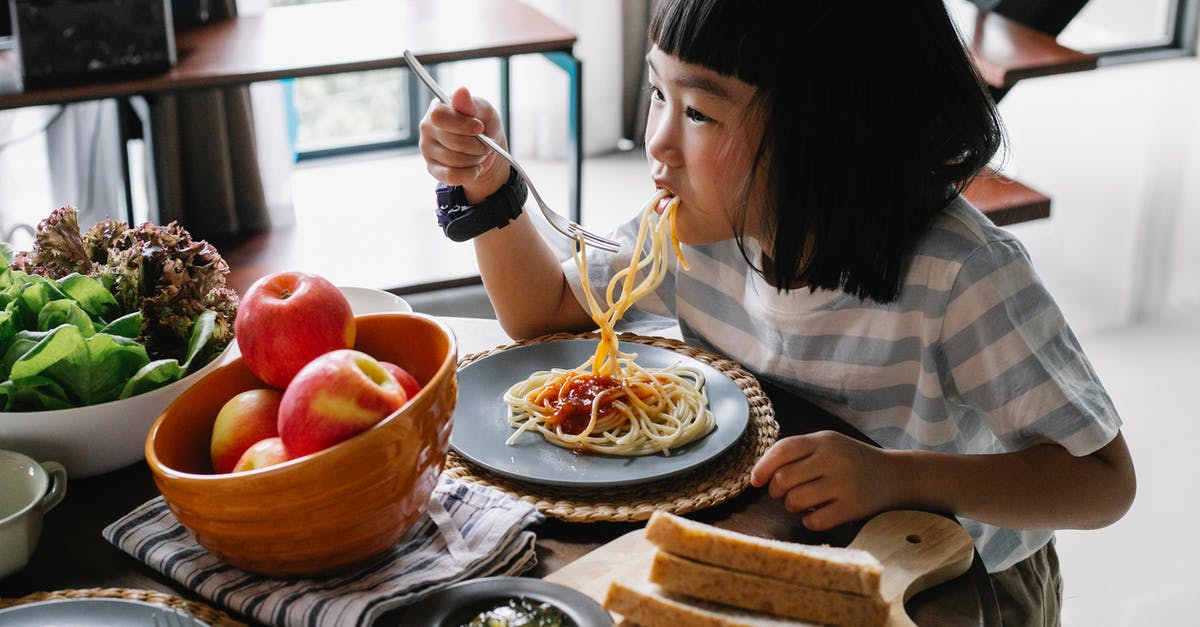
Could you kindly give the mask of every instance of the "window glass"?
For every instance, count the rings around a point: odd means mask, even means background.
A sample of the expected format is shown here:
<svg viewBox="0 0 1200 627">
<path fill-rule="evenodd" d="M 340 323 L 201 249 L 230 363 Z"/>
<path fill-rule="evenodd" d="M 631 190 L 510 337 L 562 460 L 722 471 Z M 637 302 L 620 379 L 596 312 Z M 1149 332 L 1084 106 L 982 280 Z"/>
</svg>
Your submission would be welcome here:
<svg viewBox="0 0 1200 627">
<path fill-rule="evenodd" d="M 351 146 L 411 141 L 414 136 L 409 109 L 407 72 L 397 68 L 300 78 L 285 82 L 290 100 L 292 129 L 296 153 L 330 150 Z M 331 0 L 272 0 L 272 6 L 278 7 L 327 1 Z"/>
<path fill-rule="evenodd" d="M 1096 53 L 1112 50 L 1161 46 L 1172 43 L 1176 6 L 1187 0 L 1090 0 L 1060 35 L 1058 41 L 1068 47 Z"/>
<path fill-rule="evenodd" d="M 293 102 L 297 117 L 296 134 L 296 151 L 301 152 L 326 149 L 349 144 L 368 144 L 402 140 L 410 136 L 406 78 L 406 73 L 399 69 L 384 69 L 370 71 L 300 78 L 294 81 Z"/>
</svg>

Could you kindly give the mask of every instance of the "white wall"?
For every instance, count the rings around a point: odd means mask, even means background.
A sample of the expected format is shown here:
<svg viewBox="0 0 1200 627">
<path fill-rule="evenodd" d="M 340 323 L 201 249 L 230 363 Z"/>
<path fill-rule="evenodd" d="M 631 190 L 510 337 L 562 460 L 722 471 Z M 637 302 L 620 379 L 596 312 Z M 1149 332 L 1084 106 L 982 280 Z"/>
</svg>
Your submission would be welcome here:
<svg viewBox="0 0 1200 627">
<path fill-rule="evenodd" d="M 1052 197 L 1051 218 L 1011 227 L 1025 242 L 1040 272 L 1078 333 L 1200 310 L 1200 183 L 1200 60 L 1188 58 L 1108 67 L 1089 72 L 1028 80 L 1017 84 L 1000 105 L 1010 135 L 1010 173 Z M 1087 239 L 1106 243 L 1106 255 L 1085 254 Z"/>
</svg>

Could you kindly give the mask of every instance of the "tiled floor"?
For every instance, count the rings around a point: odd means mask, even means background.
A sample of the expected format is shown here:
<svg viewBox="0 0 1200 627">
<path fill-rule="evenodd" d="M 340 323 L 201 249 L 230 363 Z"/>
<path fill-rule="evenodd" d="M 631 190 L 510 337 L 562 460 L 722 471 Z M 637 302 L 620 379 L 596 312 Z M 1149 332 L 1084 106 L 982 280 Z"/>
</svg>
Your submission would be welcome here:
<svg viewBox="0 0 1200 627">
<path fill-rule="evenodd" d="M 1192 606 L 1200 594 L 1200 580 L 1194 576 L 1194 564 L 1200 563 L 1200 544 L 1192 542 L 1194 521 L 1200 520 L 1200 505 L 1193 485 L 1200 476 L 1200 416 L 1191 401 L 1200 376 L 1200 308 L 1181 307 L 1156 313 L 1140 323 L 1101 327 L 1092 321 L 1114 318 L 1094 314 L 1125 300 L 1111 293 L 1050 285 L 1069 321 L 1076 321 L 1076 332 L 1125 421 L 1124 432 L 1133 454 L 1139 481 L 1139 494 L 1131 511 L 1120 522 L 1101 530 L 1059 532 L 1058 545 L 1065 581 L 1064 623 L 1070 627 L 1198 624 Z M 603 229 L 637 210 L 651 192 L 641 157 L 636 152 L 586 160 L 584 187 L 584 223 Z M 1038 230 L 1029 247 L 1039 272 L 1048 277 L 1073 275 L 1053 264 L 1085 264 L 1111 248 L 1103 239 L 1048 232 L 1072 224 L 1072 206 L 1057 206 L 1050 220 L 1037 225 L 1015 225 L 1009 229 L 1021 237 L 1023 231 Z M 565 206 L 565 184 L 561 164 L 547 163 L 530 167 L 553 204 Z M 320 207 L 307 204 L 314 198 L 304 191 L 307 180 L 337 174 L 324 168 L 303 168 L 296 173 L 296 207 L 300 223 Z M 376 163 L 395 175 L 409 174 L 425 195 L 429 177 L 412 157 L 391 157 Z M 1113 217 L 1136 225 L 1143 218 L 1137 208 L 1130 208 L 1130 215 Z M 365 189 L 372 184 L 365 179 L 359 192 L 378 198 Z M 414 244 L 436 238 L 436 231 L 428 237 L 413 238 Z M 454 254 L 470 256 L 469 249 L 457 249 Z M 1187 268 L 1174 268 L 1174 272 L 1194 272 Z"/>
</svg>

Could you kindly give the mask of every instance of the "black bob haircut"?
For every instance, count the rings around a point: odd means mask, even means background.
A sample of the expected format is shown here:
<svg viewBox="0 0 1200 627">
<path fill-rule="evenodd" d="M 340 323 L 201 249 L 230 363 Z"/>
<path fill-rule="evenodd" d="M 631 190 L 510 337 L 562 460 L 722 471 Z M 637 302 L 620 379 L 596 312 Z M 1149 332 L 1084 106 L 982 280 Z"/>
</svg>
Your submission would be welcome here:
<svg viewBox="0 0 1200 627">
<path fill-rule="evenodd" d="M 759 89 L 754 107 L 764 122 L 763 140 L 754 155 L 751 176 L 764 176 L 768 192 L 762 210 L 767 239 L 774 242 L 759 270 L 784 291 L 794 285 L 837 290 L 886 304 L 898 297 L 909 252 L 919 233 L 954 196 L 962 191 L 1003 145 L 1003 131 L 995 105 L 968 58 L 942 0 L 882 0 L 865 4 L 831 0 L 661 0 L 649 24 L 649 42 L 671 56 L 739 79 Z M 743 254 L 744 212 L 753 209 L 743 206 L 743 223 L 734 225 Z M 747 259 L 757 269 L 760 261 Z"/>
</svg>

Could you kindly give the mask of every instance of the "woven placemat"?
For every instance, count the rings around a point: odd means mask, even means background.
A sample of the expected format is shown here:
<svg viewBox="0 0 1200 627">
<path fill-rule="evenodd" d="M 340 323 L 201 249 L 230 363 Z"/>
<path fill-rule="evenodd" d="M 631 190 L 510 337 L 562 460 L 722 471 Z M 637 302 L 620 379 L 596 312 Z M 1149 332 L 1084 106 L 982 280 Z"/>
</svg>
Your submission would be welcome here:
<svg viewBox="0 0 1200 627">
<path fill-rule="evenodd" d="M 444 472 L 454 479 L 488 485 L 532 504 L 545 515 L 573 522 L 628 522 L 648 519 L 656 509 L 681 514 L 713 506 L 735 497 L 748 488 L 751 468 L 778 436 L 779 430 L 772 405 L 756 379 L 736 362 L 687 345 L 677 340 L 625 333 L 618 336 L 620 341 L 650 345 L 674 351 L 707 364 L 730 378 L 746 395 L 750 408 L 749 424 L 745 433 L 729 451 L 712 461 L 680 475 L 649 483 L 608 488 L 574 488 L 526 483 L 500 476 L 472 464 L 453 452 L 449 454 Z M 460 368 L 495 353 L 523 346 L 570 339 L 598 339 L 597 333 L 577 334 L 560 333 L 519 342 L 463 357 L 458 364 Z"/>
<path fill-rule="evenodd" d="M 92 588 L 88 589 L 70 589 L 47 592 L 39 592 L 13 599 L 0 599 L 0 609 L 31 603 L 58 600 L 99 598 L 131 600 L 155 605 L 185 613 L 214 627 L 247 627 L 244 623 L 235 620 L 225 613 L 203 604 L 187 600 L 177 596 L 160 592 L 140 589 L 112 588 Z"/>
</svg>

